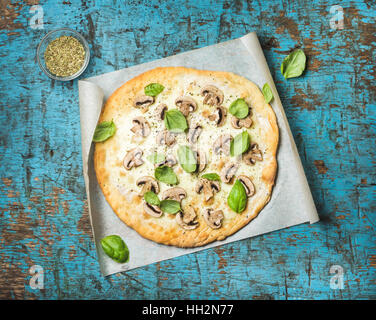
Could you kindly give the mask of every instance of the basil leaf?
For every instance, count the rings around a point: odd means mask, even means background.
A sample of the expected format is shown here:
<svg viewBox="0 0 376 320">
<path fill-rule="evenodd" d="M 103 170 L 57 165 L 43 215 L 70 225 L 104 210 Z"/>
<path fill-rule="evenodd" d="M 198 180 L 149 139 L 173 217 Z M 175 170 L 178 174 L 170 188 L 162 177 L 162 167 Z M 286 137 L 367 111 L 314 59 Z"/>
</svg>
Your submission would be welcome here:
<svg viewBox="0 0 376 320">
<path fill-rule="evenodd" d="M 242 154 L 248 150 L 250 143 L 250 139 L 249 135 L 247 131 L 243 131 L 243 132 L 239 134 L 231 141 L 230 148 L 230 152 L 231 156 L 237 156 Z"/>
<path fill-rule="evenodd" d="M 171 214 L 175 214 L 181 210 L 180 202 L 179 201 L 166 199 L 167 200 L 162 200 L 160 204 L 160 209 L 164 212 Z"/>
<path fill-rule="evenodd" d="M 221 181 L 220 176 L 216 173 L 208 173 L 201 176 L 201 177 L 208 180 L 215 181 Z"/>
<path fill-rule="evenodd" d="M 187 130 L 188 126 L 187 121 L 183 113 L 176 109 L 171 109 L 165 113 L 164 122 L 167 129 L 173 132 L 183 132 Z"/>
<path fill-rule="evenodd" d="M 295 77 L 297 77 L 301 75 L 305 69 L 306 65 L 306 57 L 302 49 L 297 49 L 289 54 L 283 61 L 281 65 L 281 72 L 285 79 Z"/>
<path fill-rule="evenodd" d="M 156 83 L 152 83 L 148 85 L 144 88 L 145 95 L 150 96 L 156 97 L 154 96 L 156 96 L 164 90 L 164 86 L 160 84 Z"/>
<path fill-rule="evenodd" d="M 148 156 L 147 155 L 147 160 L 154 164 L 156 163 L 160 163 L 165 161 L 166 158 L 164 154 L 156 153 L 154 153 L 152 154 Z"/>
<path fill-rule="evenodd" d="M 195 155 L 191 149 L 187 146 L 179 146 L 177 153 L 180 165 L 186 172 L 191 173 L 197 170 L 197 160 Z"/>
<path fill-rule="evenodd" d="M 154 174 L 156 179 L 167 184 L 173 185 L 178 184 L 178 179 L 174 171 L 169 167 L 164 165 L 156 168 L 155 167 L 155 172 Z"/>
<path fill-rule="evenodd" d="M 246 207 L 247 201 L 247 197 L 245 189 L 242 183 L 238 180 L 237 179 L 232 188 L 227 199 L 228 204 L 231 209 L 236 212 L 239 213 L 243 212 Z"/>
<path fill-rule="evenodd" d="M 93 141 L 96 142 L 102 142 L 108 139 L 114 135 L 116 131 L 116 127 L 113 121 L 104 121 L 97 125 L 93 138 Z"/>
<path fill-rule="evenodd" d="M 122 263 L 127 262 L 129 259 L 129 250 L 127 246 L 120 236 L 116 235 L 111 235 L 104 238 L 100 241 L 103 249 L 106 254 L 112 259 L 117 262 Z"/>
<path fill-rule="evenodd" d="M 160 205 L 160 201 L 158 197 L 154 192 L 150 191 L 149 191 L 145 193 L 144 196 L 145 201 L 151 205 L 159 206 Z"/>
<path fill-rule="evenodd" d="M 240 119 L 242 119 L 248 116 L 249 112 L 249 107 L 245 100 L 240 98 L 231 103 L 230 107 L 229 108 L 229 112 L 236 117 Z"/>
<path fill-rule="evenodd" d="M 264 96 L 266 103 L 269 103 L 273 98 L 273 94 L 271 89 L 268 83 L 265 83 L 262 89 L 262 92 Z"/>
</svg>

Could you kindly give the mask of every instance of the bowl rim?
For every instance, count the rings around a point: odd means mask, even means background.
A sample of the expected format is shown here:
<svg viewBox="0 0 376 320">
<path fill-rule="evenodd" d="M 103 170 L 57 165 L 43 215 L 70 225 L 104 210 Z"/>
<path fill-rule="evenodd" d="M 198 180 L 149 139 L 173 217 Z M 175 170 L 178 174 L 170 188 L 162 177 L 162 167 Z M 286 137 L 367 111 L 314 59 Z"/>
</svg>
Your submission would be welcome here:
<svg viewBox="0 0 376 320">
<path fill-rule="evenodd" d="M 49 31 L 48 33 L 43 36 L 37 47 L 37 61 L 40 68 L 48 77 L 55 80 L 64 81 L 69 81 L 74 79 L 80 76 L 86 69 L 89 63 L 90 59 L 90 49 L 87 41 L 80 33 L 75 30 L 66 27 L 62 27 L 54 30 Z M 42 44 L 45 42 L 48 37 L 55 33 L 62 32 L 60 31 L 65 31 L 70 32 L 77 36 L 83 45 L 85 50 L 85 59 L 83 64 L 81 68 L 75 74 L 65 77 L 61 77 L 53 75 L 52 73 L 43 66 L 40 56 Z"/>
</svg>

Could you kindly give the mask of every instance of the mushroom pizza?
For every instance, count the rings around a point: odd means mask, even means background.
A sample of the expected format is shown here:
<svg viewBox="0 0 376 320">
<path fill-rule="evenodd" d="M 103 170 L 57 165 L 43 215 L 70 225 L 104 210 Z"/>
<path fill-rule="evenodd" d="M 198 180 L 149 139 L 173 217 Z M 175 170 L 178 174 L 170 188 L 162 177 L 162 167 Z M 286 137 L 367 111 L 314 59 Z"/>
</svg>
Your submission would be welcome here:
<svg viewBox="0 0 376 320">
<path fill-rule="evenodd" d="M 104 106 L 94 137 L 95 142 L 94 165 L 98 182 L 109 204 L 121 220 L 144 237 L 159 243 L 183 247 L 201 246 L 216 240 L 222 240 L 234 233 L 255 218 L 270 199 L 277 169 L 276 153 L 279 135 L 275 114 L 258 87 L 251 81 L 230 72 L 205 71 L 180 67 L 164 67 L 148 71 L 127 82 L 113 93 Z"/>
</svg>

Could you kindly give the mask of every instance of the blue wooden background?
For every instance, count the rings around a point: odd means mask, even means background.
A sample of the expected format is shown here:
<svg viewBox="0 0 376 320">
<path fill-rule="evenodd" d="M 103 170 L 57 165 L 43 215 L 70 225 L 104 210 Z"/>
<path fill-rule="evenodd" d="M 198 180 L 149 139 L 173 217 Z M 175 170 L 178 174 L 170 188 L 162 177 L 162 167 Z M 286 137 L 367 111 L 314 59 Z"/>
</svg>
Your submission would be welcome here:
<svg viewBox="0 0 376 320">
<path fill-rule="evenodd" d="M 376 167 L 375 163 L 376 115 L 376 1 L 324 1 L 320 0 L 230 1 L 124 1 L 0 1 L 0 124 L 0 298 L 35 299 L 111 298 L 134 299 L 180 299 L 199 298 L 222 299 L 376 299 Z M 251 31 L 257 31 L 291 126 L 321 220 L 318 224 L 298 226 L 152 265 L 104 278 L 100 274 L 87 211 L 87 205 L 82 172 L 77 81 L 63 83 L 50 80 L 38 68 L 35 57 L 36 47 L 45 32 L 64 26 L 75 29 L 83 34 L 90 43 L 92 57 L 88 68 L 83 76 L 88 77 L 239 37 Z M 308 69 L 302 77 L 285 81 L 279 71 L 281 60 L 295 47 L 303 48 L 308 57 Z M 45 271 L 44 289 L 33 290 L 29 285 L 29 268 L 36 264 L 41 265 Z M 344 12 L 344 30 L 330 29 L 330 6 L 340 4 Z M 344 273 L 344 289 L 330 289 L 330 268 L 334 265 L 342 266 Z M 44 10 L 44 29 L 32 29 L 28 21 L 34 14 L 28 10 L 38 3 Z"/>
</svg>

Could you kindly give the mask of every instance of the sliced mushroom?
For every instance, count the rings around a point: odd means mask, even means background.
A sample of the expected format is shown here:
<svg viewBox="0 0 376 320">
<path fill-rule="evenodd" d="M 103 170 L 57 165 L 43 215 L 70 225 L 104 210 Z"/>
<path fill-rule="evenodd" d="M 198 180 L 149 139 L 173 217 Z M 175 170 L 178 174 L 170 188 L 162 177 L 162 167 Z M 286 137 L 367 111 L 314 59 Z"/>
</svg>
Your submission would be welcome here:
<svg viewBox="0 0 376 320">
<path fill-rule="evenodd" d="M 151 132 L 149 123 L 146 121 L 144 117 L 140 116 L 133 119 L 132 122 L 134 125 L 130 130 L 137 135 L 144 137 L 148 136 L 150 133 Z"/>
<path fill-rule="evenodd" d="M 215 210 L 211 208 L 207 208 L 204 212 L 203 216 L 205 221 L 208 225 L 209 227 L 213 229 L 217 229 L 221 227 L 222 225 L 222 220 L 224 217 L 223 211 L 221 210 Z"/>
<path fill-rule="evenodd" d="M 203 130 L 201 125 L 197 124 L 193 126 L 193 127 L 189 129 L 187 137 L 188 142 L 192 144 L 197 142 L 198 139 L 202 131 Z"/>
<path fill-rule="evenodd" d="M 141 158 L 143 154 L 143 151 L 139 148 L 134 148 L 128 152 L 124 158 L 123 163 L 123 167 L 124 165 L 125 169 L 129 170 L 134 167 L 137 167 L 143 164 L 144 162 Z"/>
<path fill-rule="evenodd" d="M 137 96 L 134 102 L 134 106 L 137 108 L 145 109 L 147 108 L 154 103 L 155 99 L 151 96 L 142 95 L 138 96 Z"/>
<path fill-rule="evenodd" d="M 197 170 L 198 172 L 202 172 L 205 168 L 207 163 L 207 159 L 206 155 L 204 151 L 196 150 L 194 151 L 195 153 L 198 166 Z"/>
<path fill-rule="evenodd" d="M 181 96 L 176 99 L 175 104 L 184 115 L 184 116 L 188 116 L 188 114 L 196 110 L 197 108 L 197 104 L 191 97 L 185 96 Z"/>
<path fill-rule="evenodd" d="M 221 189 L 220 185 L 218 181 L 212 181 L 207 179 L 201 178 L 200 178 L 196 186 L 196 192 L 199 194 L 203 192 L 204 193 L 205 201 L 209 201 L 214 195 L 216 193 L 220 191 Z"/>
<path fill-rule="evenodd" d="M 255 161 L 261 161 L 263 160 L 263 156 L 261 151 L 260 151 L 257 143 L 252 143 L 248 152 L 245 154 L 243 156 L 244 161 L 249 165 L 253 165 L 257 162 Z"/>
<path fill-rule="evenodd" d="M 183 188 L 179 187 L 175 187 L 165 190 L 162 195 L 162 200 L 164 200 L 168 199 L 177 201 L 181 202 L 185 197 L 186 199 L 186 192 Z"/>
<path fill-rule="evenodd" d="M 157 194 L 159 193 L 159 185 L 158 183 L 153 177 L 149 176 L 143 176 L 136 181 L 136 185 L 141 188 L 139 195 L 142 196 L 147 192 L 150 191 L 152 191 Z"/>
<path fill-rule="evenodd" d="M 165 104 L 161 104 L 157 107 L 156 112 L 157 118 L 160 120 L 164 120 L 165 114 L 168 109 L 167 105 Z"/>
<path fill-rule="evenodd" d="M 239 167 L 239 164 L 237 163 L 228 162 L 222 169 L 221 172 L 221 179 L 226 183 L 230 183 L 232 179 L 236 173 Z"/>
<path fill-rule="evenodd" d="M 156 138 L 157 144 L 161 145 L 165 145 L 170 146 L 175 143 L 175 135 L 169 131 L 167 130 L 163 130 L 158 134 Z"/>
<path fill-rule="evenodd" d="M 252 126 L 253 122 L 251 116 L 252 118 L 251 110 L 250 113 L 247 117 L 243 119 L 239 119 L 233 116 L 231 120 L 231 123 L 234 128 L 239 129 L 243 127 L 248 128 L 249 128 Z"/>
<path fill-rule="evenodd" d="M 161 217 L 163 213 L 161 209 L 157 206 L 149 204 L 145 200 L 143 206 L 145 212 L 151 216 L 154 217 Z"/>
<path fill-rule="evenodd" d="M 224 99 L 224 95 L 222 91 L 216 87 L 212 85 L 206 85 L 201 91 L 201 95 L 204 96 L 203 104 L 208 104 L 214 106 L 212 105 L 216 105 L 218 106 L 222 104 Z"/>
<path fill-rule="evenodd" d="M 220 127 L 224 125 L 227 115 L 227 111 L 225 107 L 221 106 L 219 106 L 215 109 L 217 110 L 207 118 L 209 118 L 209 120 L 214 121 L 217 127 Z"/>
<path fill-rule="evenodd" d="M 247 198 L 248 197 L 250 197 L 254 195 L 255 193 L 255 189 L 254 185 L 252 181 L 249 177 L 244 175 L 241 175 L 236 178 L 243 184 L 243 185 L 246 191 Z"/>
<path fill-rule="evenodd" d="M 214 152 L 215 154 L 219 154 L 221 151 L 226 155 L 228 155 L 230 151 L 230 146 L 231 140 L 234 138 L 229 134 L 225 134 L 218 137 L 213 146 Z"/>
<path fill-rule="evenodd" d="M 176 221 L 179 226 L 186 230 L 192 230 L 198 227 L 198 222 L 196 221 L 195 220 L 197 216 L 195 211 L 193 207 L 189 206 L 185 208 L 183 212 L 178 212 L 176 215 Z"/>
<path fill-rule="evenodd" d="M 169 156 L 167 156 L 165 160 L 156 164 L 155 167 L 159 167 L 163 165 L 165 165 L 169 167 L 172 167 L 176 165 L 177 163 L 177 161 L 175 157 L 171 155 Z"/>
</svg>

